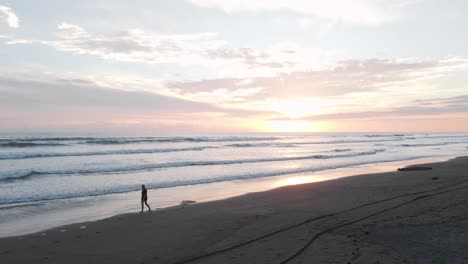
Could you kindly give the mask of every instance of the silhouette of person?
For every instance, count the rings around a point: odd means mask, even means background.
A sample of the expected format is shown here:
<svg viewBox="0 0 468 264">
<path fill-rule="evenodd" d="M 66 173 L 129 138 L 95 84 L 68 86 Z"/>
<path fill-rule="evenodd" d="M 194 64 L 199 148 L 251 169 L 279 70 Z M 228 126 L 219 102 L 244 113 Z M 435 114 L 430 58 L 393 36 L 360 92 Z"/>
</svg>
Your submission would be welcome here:
<svg viewBox="0 0 468 264">
<path fill-rule="evenodd" d="M 147 190 L 144 184 L 143 186 L 142 184 L 141 189 L 142 187 L 141 196 L 141 212 L 143 212 L 144 206 L 145 203 L 148 208 L 148 211 L 151 211 L 151 209 L 147 202 L 148 197 L 147 196 Z"/>
</svg>

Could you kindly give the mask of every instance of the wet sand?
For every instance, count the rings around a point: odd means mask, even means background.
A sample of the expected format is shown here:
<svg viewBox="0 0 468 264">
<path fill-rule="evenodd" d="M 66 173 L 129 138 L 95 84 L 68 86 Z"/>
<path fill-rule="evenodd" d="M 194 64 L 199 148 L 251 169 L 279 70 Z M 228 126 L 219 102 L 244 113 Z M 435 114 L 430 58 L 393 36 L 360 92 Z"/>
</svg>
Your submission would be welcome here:
<svg viewBox="0 0 468 264">
<path fill-rule="evenodd" d="M 0 263 L 269 263 L 373 263 L 468 263 L 468 156 L 445 162 L 418 165 L 418 167 L 430 167 L 432 170 L 416 170 L 392 171 L 384 173 L 362 175 L 321 182 L 289 186 L 217 201 L 184 205 L 151 212 L 125 214 L 93 222 L 68 225 L 29 235 L 0 239 Z"/>
</svg>

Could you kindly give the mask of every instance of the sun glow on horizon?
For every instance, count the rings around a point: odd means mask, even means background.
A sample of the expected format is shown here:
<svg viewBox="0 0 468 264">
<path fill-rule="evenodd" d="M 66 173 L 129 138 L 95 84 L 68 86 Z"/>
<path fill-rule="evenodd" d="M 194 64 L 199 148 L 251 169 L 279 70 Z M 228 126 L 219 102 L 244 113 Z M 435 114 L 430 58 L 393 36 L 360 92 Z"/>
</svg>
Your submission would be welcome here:
<svg viewBox="0 0 468 264">
<path fill-rule="evenodd" d="M 312 132 L 314 131 L 314 127 L 311 122 L 300 120 L 282 120 L 280 121 L 273 121 L 271 125 L 271 129 L 269 130 L 276 132 Z"/>
<path fill-rule="evenodd" d="M 269 108 L 274 111 L 278 112 L 290 118 L 298 118 L 310 115 L 316 115 L 320 114 L 320 107 L 318 102 L 308 99 L 293 99 L 289 100 L 276 100 L 271 102 Z"/>
</svg>

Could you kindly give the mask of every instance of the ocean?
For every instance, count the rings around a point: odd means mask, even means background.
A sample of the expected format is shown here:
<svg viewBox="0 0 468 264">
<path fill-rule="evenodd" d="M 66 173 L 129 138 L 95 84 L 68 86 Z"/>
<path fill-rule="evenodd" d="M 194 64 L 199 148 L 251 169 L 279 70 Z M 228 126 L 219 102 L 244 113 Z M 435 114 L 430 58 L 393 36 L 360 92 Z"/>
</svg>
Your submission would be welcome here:
<svg viewBox="0 0 468 264">
<path fill-rule="evenodd" d="M 138 191 L 143 183 L 149 189 L 165 189 L 180 186 L 196 186 L 217 182 L 315 172 L 366 164 L 431 157 L 455 155 L 465 155 L 468 150 L 468 133 L 342 133 L 268 134 L 259 134 L 199 135 L 195 136 L 121 136 L 28 134 L 15 135 L 1 134 L 0 139 L 0 205 L 7 206 L 29 202 L 39 202 L 84 197 L 98 197 L 103 195 Z"/>
</svg>

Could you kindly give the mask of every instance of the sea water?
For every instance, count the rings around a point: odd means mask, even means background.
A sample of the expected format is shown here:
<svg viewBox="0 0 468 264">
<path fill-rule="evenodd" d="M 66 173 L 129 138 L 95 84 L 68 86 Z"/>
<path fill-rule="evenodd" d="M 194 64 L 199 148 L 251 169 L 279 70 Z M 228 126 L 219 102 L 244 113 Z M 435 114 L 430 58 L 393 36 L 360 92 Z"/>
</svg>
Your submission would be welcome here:
<svg viewBox="0 0 468 264">
<path fill-rule="evenodd" d="M 217 182 L 315 172 L 325 170 L 373 163 L 452 155 L 463 155 L 467 153 L 468 133 L 322 133 L 308 134 L 249 134 L 207 135 L 125 136 L 50 134 L 0 134 L 0 204 L 5 209 L 24 202 L 37 202 L 84 197 L 97 197 L 108 194 L 135 192 L 140 189 L 141 184 L 145 184 L 148 189 L 165 189 L 180 186 L 197 186 Z"/>
</svg>

